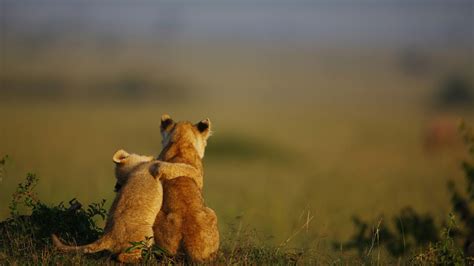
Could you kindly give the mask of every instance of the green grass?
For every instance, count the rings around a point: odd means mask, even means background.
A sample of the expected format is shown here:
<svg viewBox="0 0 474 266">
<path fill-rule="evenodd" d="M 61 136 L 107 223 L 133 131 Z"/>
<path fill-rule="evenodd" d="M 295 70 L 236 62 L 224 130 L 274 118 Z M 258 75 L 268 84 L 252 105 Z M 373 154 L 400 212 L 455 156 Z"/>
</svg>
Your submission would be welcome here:
<svg viewBox="0 0 474 266">
<path fill-rule="evenodd" d="M 59 263 L 102 264 L 115 264 L 115 260 L 111 253 L 103 252 L 91 255 L 73 254 L 65 254 L 57 251 L 52 245 L 50 237 L 53 233 L 74 244 L 82 245 L 94 241 L 103 233 L 96 223 L 97 218 L 104 220 L 106 211 L 103 207 L 103 202 L 90 204 L 86 209 L 75 199 L 69 201 L 69 208 L 62 203 L 55 205 L 46 204 L 40 200 L 35 190 L 39 180 L 35 174 L 28 174 L 25 181 L 19 184 L 9 203 L 10 217 L 0 223 L 0 262 L 10 264 L 55 264 Z M 213 263 L 226 264 L 253 264 L 257 263 L 274 264 L 285 264 L 310 263 L 323 260 L 313 255 L 310 250 L 289 249 L 283 244 L 277 247 L 270 245 L 260 238 L 258 232 L 244 228 L 241 222 L 232 226 L 232 230 L 226 234 L 221 236 L 221 247 Z M 130 242 L 130 246 L 125 252 L 137 249 L 142 251 L 142 263 L 147 265 L 162 264 L 188 264 L 185 255 L 169 256 L 166 251 L 154 246 L 148 248 L 145 244 L 148 240 L 137 242 Z M 27 209 L 26 214 L 19 211 L 21 206 Z M 0 165 L 2 170 L 6 160 L 1 160 Z M 324 258 L 333 260 L 335 258 Z"/>
</svg>

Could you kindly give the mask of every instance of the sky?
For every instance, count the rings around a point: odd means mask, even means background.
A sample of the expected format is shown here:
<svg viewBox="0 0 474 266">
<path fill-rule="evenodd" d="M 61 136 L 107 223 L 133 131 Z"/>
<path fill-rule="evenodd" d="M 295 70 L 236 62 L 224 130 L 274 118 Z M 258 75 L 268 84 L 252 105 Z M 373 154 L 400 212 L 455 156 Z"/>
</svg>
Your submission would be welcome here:
<svg viewBox="0 0 474 266">
<path fill-rule="evenodd" d="M 349 1 L 198 1 L 132 1 L 68 1 L 46 0 L 42 1 L 2 0 L 1 9 L 3 39 L 26 35 L 55 38 L 86 35 L 114 39 L 165 39 L 169 41 L 203 40 L 282 44 L 289 42 L 302 42 L 316 46 L 320 45 L 349 44 L 365 46 L 381 45 L 442 47 L 449 46 L 470 47 L 474 42 L 474 1 L 439 1 L 435 0 L 415 1 L 388 0 L 376 1 L 359 0 Z"/>
</svg>

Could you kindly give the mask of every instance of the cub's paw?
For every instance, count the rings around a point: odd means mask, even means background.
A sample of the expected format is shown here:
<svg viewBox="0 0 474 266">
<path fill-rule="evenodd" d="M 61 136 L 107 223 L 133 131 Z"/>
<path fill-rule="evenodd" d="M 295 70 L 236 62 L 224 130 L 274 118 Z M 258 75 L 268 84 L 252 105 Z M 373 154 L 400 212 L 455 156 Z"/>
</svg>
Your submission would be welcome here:
<svg viewBox="0 0 474 266">
<path fill-rule="evenodd" d="M 164 170 L 163 168 L 164 162 L 160 161 L 156 161 L 150 166 L 149 170 L 150 174 L 154 177 L 159 180 L 164 176 Z"/>
<path fill-rule="evenodd" d="M 129 253 L 123 252 L 117 255 L 116 260 L 122 263 L 139 263 L 142 259 L 141 254 L 141 250 L 135 250 Z"/>
</svg>

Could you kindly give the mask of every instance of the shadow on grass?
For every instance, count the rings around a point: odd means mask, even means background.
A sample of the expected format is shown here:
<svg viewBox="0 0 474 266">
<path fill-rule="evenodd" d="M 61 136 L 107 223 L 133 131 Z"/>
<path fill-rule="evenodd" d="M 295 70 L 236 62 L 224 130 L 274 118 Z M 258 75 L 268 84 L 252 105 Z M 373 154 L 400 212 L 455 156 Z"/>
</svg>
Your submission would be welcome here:
<svg viewBox="0 0 474 266">
<path fill-rule="evenodd" d="M 216 136 L 212 138 L 212 145 L 209 145 L 206 149 L 206 155 L 214 159 L 228 159 L 251 160 L 264 160 L 280 162 L 281 161 L 289 161 L 293 157 L 290 151 L 274 143 L 272 143 L 266 140 L 254 138 L 249 136 L 233 134 L 225 134 L 227 135 Z"/>
</svg>

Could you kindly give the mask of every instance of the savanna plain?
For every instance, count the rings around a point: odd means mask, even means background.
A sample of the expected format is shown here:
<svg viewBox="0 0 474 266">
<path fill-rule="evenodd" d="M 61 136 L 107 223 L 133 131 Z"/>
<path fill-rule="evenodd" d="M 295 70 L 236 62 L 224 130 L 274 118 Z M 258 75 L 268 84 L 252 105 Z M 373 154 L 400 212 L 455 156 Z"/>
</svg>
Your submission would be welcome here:
<svg viewBox="0 0 474 266">
<path fill-rule="evenodd" d="M 199 89 L 186 91 L 190 95 L 178 101 L 168 99 L 175 97 L 172 89 L 162 96 L 116 99 L 101 95 L 97 99 L 50 98 L 45 99 L 5 97 L 0 106 L 0 156 L 8 155 L 0 185 L 0 218 L 7 218 L 12 194 L 28 172 L 36 173 L 40 179 L 36 190 L 41 201 L 53 205 L 76 198 L 84 205 L 106 199 L 106 209 L 114 198 L 113 152 L 121 148 L 141 154 L 158 155 L 161 149 L 159 122 L 161 114 L 168 113 L 176 119 L 196 122 L 207 117 L 211 118 L 214 134 L 209 140 L 204 160 L 204 197 L 207 205 L 217 212 L 222 239 L 222 250 L 218 260 L 223 263 L 333 263 L 338 264 L 407 262 L 409 257 L 392 257 L 381 247 L 371 244 L 380 253 L 366 260 L 359 258 L 354 250 L 333 247 L 348 240 L 354 232 L 352 218 L 355 214 L 375 227 L 380 220 L 384 225 L 406 205 L 421 213 L 429 213 L 438 223 L 445 220 L 451 209 L 450 196 L 445 186 L 449 178 L 462 187 L 465 178 L 459 163 L 468 156 L 461 141 L 428 150 L 425 144 L 427 127 L 439 117 L 448 116 L 454 120 L 463 118 L 467 124 L 474 125 L 473 109 L 458 109 L 448 112 L 437 111 L 432 105 L 432 90 L 438 86 L 438 79 L 412 77 L 396 71 L 393 54 L 381 52 L 370 59 L 348 57 L 339 51 L 324 59 L 323 52 L 309 55 L 322 60 L 317 63 L 300 64 L 292 53 L 283 54 L 287 67 L 278 67 L 264 55 L 248 64 L 254 54 L 248 51 L 242 54 L 222 55 L 203 59 L 201 54 L 175 55 L 175 69 L 187 74 L 186 79 L 197 81 Z M 60 255 L 49 249 L 33 252 L 34 262 L 114 263 L 108 256 Z M 11 70 L 3 74 L 4 85 L 15 84 L 15 79 L 30 70 L 14 65 L 11 61 Z M 432 72 L 442 72 L 446 61 L 458 62 L 462 55 L 450 54 L 434 59 Z M 54 68 L 31 71 L 39 74 L 30 78 L 60 76 L 66 65 L 59 65 Z M 79 77 L 89 74 L 100 68 L 100 58 L 90 68 L 80 68 L 84 61 L 69 72 Z M 233 60 L 235 69 L 219 70 L 224 59 Z M 22 261 L 3 252 L 0 259 L 13 263 Z M 206 65 L 198 67 L 183 58 L 191 58 Z M 255 247 L 254 252 L 242 252 L 244 244 Z M 354 71 L 353 61 L 358 61 L 362 70 Z M 198 77 L 211 76 L 216 77 L 207 83 Z M 130 79 L 148 82 L 144 73 L 140 78 Z M 84 85 L 60 83 L 71 87 Z M 49 59 L 60 61 L 59 56 Z M 104 221 L 97 219 L 100 226 Z"/>
</svg>

